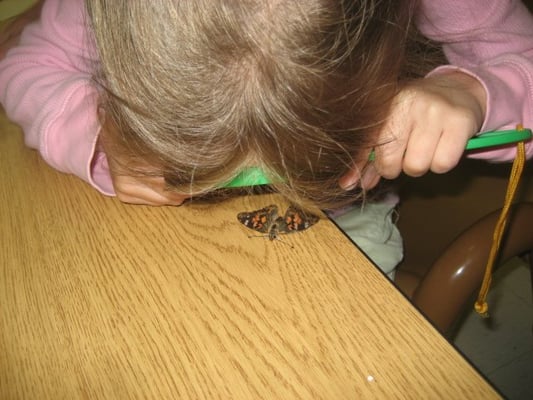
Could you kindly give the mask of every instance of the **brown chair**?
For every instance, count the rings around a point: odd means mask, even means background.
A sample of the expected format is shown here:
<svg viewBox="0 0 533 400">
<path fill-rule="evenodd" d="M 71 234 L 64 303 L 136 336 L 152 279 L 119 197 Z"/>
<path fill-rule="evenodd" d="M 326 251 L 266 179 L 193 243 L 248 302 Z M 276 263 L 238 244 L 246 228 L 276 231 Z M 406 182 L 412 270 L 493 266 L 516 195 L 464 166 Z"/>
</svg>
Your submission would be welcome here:
<svg viewBox="0 0 533 400">
<path fill-rule="evenodd" d="M 416 179 L 403 178 L 400 183 L 401 202 L 399 226 L 405 240 L 405 259 L 397 270 L 396 284 L 443 334 L 450 335 L 456 323 L 466 310 L 472 309 L 475 295 L 481 284 L 492 240 L 493 231 L 503 202 L 510 165 L 494 165 L 465 159 L 456 170 L 446 175 L 430 175 Z M 507 233 L 504 239 L 496 267 L 514 256 L 523 256 L 530 253 L 533 248 L 533 177 L 531 167 L 527 166 L 518 197 L 520 202 L 515 205 L 509 219 Z"/>
</svg>

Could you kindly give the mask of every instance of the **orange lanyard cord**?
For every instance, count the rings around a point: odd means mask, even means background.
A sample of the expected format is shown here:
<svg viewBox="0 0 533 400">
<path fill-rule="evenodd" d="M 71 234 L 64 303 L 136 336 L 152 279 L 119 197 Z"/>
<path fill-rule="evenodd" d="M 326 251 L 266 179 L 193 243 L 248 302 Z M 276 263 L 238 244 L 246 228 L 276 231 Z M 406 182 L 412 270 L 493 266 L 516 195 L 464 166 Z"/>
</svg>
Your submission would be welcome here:
<svg viewBox="0 0 533 400">
<path fill-rule="evenodd" d="M 482 284 L 476 301 L 474 307 L 477 312 L 485 318 L 489 316 L 488 311 L 488 305 L 486 299 L 492 279 L 492 272 L 501 244 L 502 239 L 508 219 L 510 210 L 514 200 L 524 167 L 526 158 L 525 153 L 525 147 L 524 142 L 517 143 L 517 154 L 513 163 L 505 197 L 504 204 L 494 230 L 492 243 L 486 267 Z"/>
</svg>

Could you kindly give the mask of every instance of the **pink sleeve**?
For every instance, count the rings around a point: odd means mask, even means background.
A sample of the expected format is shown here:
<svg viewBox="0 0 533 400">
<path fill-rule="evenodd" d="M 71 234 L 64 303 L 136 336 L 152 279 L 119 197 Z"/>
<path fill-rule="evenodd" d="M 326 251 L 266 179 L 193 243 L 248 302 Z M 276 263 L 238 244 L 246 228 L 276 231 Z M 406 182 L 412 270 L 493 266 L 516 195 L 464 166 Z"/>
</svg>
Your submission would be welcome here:
<svg viewBox="0 0 533 400">
<path fill-rule="evenodd" d="M 458 69 L 478 79 L 487 91 L 487 113 L 481 131 L 513 128 L 520 123 L 529 128 L 533 128 L 533 17 L 520 0 L 502 0 L 494 1 L 476 0 L 464 1 L 454 0 L 446 1 L 422 0 L 417 22 L 422 33 L 429 38 L 442 42 L 446 56 L 452 65 L 439 67 L 430 74 L 436 74 Z M 514 146 L 494 150 L 479 152 L 470 156 L 497 161 L 505 161 L 512 160 L 516 154 Z M 533 157 L 533 145 L 530 141 L 526 146 L 528 158 Z"/>
<path fill-rule="evenodd" d="M 5 59 L 0 62 L 0 101 L 3 105 L 9 118 L 22 127 L 27 145 L 38 150 L 46 162 L 58 170 L 76 175 L 88 182 L 101 192 L 110 195 L 114 194 L 105 156 L 96 150 L 96 142 L 100 127 L 97 116 L 97 90 L 92 81 L 91 71 L 95 61 L 89 56 L 91 47 L 87 34 L 83 0 L 47 0 L 43 7 L 40 20 L 28 26 L 23 33 L 19 45 L 9 51 Z"/>
</svg>

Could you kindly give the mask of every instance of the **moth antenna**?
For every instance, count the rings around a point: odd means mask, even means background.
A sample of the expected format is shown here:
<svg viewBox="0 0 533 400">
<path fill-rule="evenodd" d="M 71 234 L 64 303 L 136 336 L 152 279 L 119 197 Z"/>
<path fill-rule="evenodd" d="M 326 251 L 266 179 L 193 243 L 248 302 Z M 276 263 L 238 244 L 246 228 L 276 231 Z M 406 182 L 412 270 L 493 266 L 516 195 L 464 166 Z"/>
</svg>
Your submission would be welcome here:
<svg viewBox="0 0 533 400">
<path fill-rule="evenodd" d="M 288 245 L 292 248 L 290 249 L 294 249 L 294 245 L 290 244 L 283 240 L 281 236 L 279 235 L 275 237 L 275 240 L 279 241 L 284 244 Z M 262 238 L 269 239 L 269 235 L 267 234 L 263 234 L 265 235 L 249 235 L 246 237 L 251 238 Z"/>
<path fill-rule="evenodd" d="M 280 236 L 277 236 L 276 239 L 277 240 L 281 242 L 283 244 L 289 245 L 291 249 L 294 249 L 294 245 L 291 244 L 283 240 L 282 239 Z"/>
</svg>

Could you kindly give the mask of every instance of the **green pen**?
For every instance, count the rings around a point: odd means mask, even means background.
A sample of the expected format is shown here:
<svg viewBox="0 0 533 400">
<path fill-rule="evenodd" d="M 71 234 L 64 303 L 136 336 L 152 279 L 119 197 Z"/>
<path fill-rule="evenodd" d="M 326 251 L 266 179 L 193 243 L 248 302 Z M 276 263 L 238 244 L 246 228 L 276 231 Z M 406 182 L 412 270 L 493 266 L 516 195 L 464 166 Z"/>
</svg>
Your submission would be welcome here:
<svg viewBox="0 0 533 400">
<path fill-rule="evenodd" d="M 465 151 L 494 147 L 530 140 L 532 137 L 532 130 L 519 127 L 513 130 L 505 130 L 485 132 L 470 139 L 465 147 Z M 250 167 L 239 173 L 236 177 L 223 187 L 228 188 L 233 188 L 250 186 L 263 185 L 271 183 L 260 168 L 256 167 Z M 372 150 L 368 160 L 372 161 L 375 156 Z"/>
</svg>

